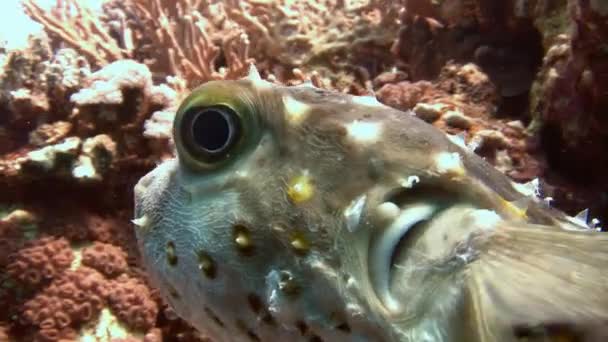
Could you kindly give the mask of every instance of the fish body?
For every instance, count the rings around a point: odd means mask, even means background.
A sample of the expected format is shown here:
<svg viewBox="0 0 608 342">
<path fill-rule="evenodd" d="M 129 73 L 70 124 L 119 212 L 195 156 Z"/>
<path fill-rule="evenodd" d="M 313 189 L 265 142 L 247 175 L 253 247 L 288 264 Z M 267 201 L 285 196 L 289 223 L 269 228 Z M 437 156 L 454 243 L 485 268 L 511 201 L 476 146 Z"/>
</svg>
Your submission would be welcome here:
<svg viewBox="0 0 608 342">
<path fill-rule="evenodd" d="M 608 238 L 515 188 L 506 176 L 435 128 L 412 115 L 380 104 L 372 97 L 357 97 L 307 86 L 287 87 L 267 83 L 253 70 L 247 78 L 234 81 L 212 81 L 201 86 L 182 102 L 174 123 L 174 137 L 178 158 L 164 162 L 135 185 L 135 230 L 145 266 L 152 280 L 179 316 L 216 341 L 516 341 L 522 328 L 538 331 L 543 339 L 554 327 L 565 327 L 591 340 L 608 320 Z"/>
</svg>

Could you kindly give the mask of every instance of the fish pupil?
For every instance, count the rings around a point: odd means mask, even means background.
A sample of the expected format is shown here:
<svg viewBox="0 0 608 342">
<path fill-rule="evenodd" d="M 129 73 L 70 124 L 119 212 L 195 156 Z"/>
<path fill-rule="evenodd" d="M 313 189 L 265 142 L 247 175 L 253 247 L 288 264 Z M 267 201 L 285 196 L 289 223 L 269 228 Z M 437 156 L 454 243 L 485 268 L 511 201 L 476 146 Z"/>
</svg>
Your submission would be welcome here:
<svg viewBox="0 0 608 342">
<path fill-rule="evenodd" d="M 208 152 L 215 153 L 223 151 L 227 148 L 234 136 L 234 126 L 231 119 L 224 110 L 210 108 L 202 111 L 194 118 L 192 125 L 192 136 L 195 143 L 201 148 Z"/>
</svg>

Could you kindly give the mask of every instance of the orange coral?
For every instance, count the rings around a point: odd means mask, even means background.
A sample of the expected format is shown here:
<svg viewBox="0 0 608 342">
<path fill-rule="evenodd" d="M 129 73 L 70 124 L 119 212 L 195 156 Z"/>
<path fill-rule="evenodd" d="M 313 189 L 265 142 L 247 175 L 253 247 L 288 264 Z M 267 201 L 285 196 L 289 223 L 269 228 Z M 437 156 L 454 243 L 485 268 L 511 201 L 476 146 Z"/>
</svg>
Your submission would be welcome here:
<svg viewBox="0 0 608 342">
<path fill-rule="evenodd" d="M 139 279 L 123 275 L 111 282 L 112 291 L 108 295 L 108 300 L 109 306 L 119 319 L 135 329 L 146 330 L 151 329 L 155 324 L 158 311 L 158 307 L 156 303 L 152 298 L 149 288 Z"/>
<path fill-rule="evenodd" d="M 108 277 L 115 277 L 127 271 L 128 265 L 126 260 L 127 254 L 120 248 L 113 245 L 98 242 L 94 242 L 93 245 L 82 250 L 82 264 L 95 269 L 99 271 Z"/>
<path fill-rule="evenodd" d="M 70 328 L 76 328 L 81 324 L 89 321 L 96 317 L 104 306 L 104 299 L 107 295 L 107 283 L 103 276 L 95 270 L 81 266 L 77 271 L 68 270 L 52 282 L 48 287 L 41 291 L 23 305 L 21 319 L 23 323 L 38 326 L 40 330 L 39 334 L 49 340 L 55 340 L 66 333 Z"/>
<path fill-rule="evenodd" d="M 12 261 L 7 267 L 8 274 L 23 284 L 28 286 L 35 287 L 54 278 L 69 267 L 74 257 L 68 242 L 65 238 L 46 237 L 34 241 L 11 256 Z"/>
</svg>

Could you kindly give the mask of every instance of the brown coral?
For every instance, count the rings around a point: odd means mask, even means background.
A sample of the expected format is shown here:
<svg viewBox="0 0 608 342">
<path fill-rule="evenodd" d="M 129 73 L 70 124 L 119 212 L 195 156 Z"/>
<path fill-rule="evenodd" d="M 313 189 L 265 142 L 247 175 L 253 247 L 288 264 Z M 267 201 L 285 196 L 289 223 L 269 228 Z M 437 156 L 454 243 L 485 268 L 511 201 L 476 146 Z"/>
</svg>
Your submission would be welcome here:
<svg viewBox="0 0 608 342">
<path fill-rule="evenodd" d="M 69 267 L 74 258 L 73 254 L 68 241 L 64 238 L 45 237 L 35 240 L 11 256 L 12 261 L 7 267 L 7 271 L 9 275 L 24 285 L 31 287 L 36 287 L 49 281 L 56 277 Z"/>
<path fill-rule="evenodd" d="M 108 296 L 108 304 L 112 311 L 124 322 L 134 329 L 146 331 L 154 326 L 158 312 L 158 307 L 156 303 L 152 298 L 149 288 L 139 279 L 122 275 L 110 283 L 112 290 Z"/>
<path fill-rule="evenodd" d="M 82 264 L 95 269 L 102 273 L 108 277 L 114 277 L 127 271 L 128 267 L 126 259 L 127 255 L 122 249 L 113 245 L 98 242 L 94 242 L 92 246 L 84 248 L 82 251 Z"/>
<path fill-rule="evenodd" d="M 59 1 L 51 11 L 47 12 L 37 5 L 35 1 L 27 0 L 23 2 L 25 11 L 30 17 L 44 25 L 48 31 L 59 38 L 60 40 L 69 44 L 96 64 L 102 66 L 110 62 L 120 59 L 129 57 L 130 53 L 127 49 L 121 48 L 113 38 L 109 35 L 107 30 L 99 19 L 92 10 L 74 0 Z"/>
<path fill-rule="evenodd" d="M 49 340 L 56 340 L 72 328 L 76 328 L 81 324 L 95 319 L 104 306 L 104 299 L 107 295 L 107 284 L 102 275 L 95 270 L 84 267 L 80 267 L 77 271 L 69 270 L 53 281 L 50 285 L 24 304 L 22 308 L 21 320 L 25 324 L 38 326 L 40 330 L 39 334 Z"/>
</svg>

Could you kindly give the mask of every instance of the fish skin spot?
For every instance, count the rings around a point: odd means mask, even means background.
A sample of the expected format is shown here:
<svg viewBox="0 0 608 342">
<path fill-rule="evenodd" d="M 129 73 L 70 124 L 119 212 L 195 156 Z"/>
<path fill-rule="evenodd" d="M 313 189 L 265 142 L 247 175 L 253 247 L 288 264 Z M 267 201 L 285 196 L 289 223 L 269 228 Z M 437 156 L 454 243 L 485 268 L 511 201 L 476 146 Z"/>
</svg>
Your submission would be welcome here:
<svg viewBox="0 0 608 342">
<path fill-rule="evenodd" d="M 199 251 L 197 254 L 198 263 L 198 267 L 208 279 L 213 279 L 216 277 L 217 269 L 215 262 L 207 253 L 203 251 Z"/>
<path fill-rule="evenodd" d="M 434 158 L 436 170 L 441 174 L 453 175 L 458 176 L 462 176 L 466 173 L 460 155 L 456 152 L 441 152 L 436 154 Z"/>
<path fill-rule="evenodd" d="M 282 97 L 282 101 L 284 106 L 284 111 L 286 118 L 287 122 L 293 125 L 298 125 L 303 122 L 308 115 L 311 110 L 311 106 L 303 102 L 297 100 L 291 96 L 286 95 Z"/>
<path fill-rule="evenodd" d="M 287 188 L 287 194 L 292 203 L 297 204 L 303 203 L 309 200 L 313 197 L 315 190 L 314 186 L 310 177 L 307 171 L 302 173 L 302 174 L 292 178 L 289 182 Z"/>
<path fill-rule="evenodd" d="M 248 256 L 253 254 L 254 246 L 251 237 L 250 229 L 246 225 L 241 223 L 233 224 L 233 240 L 236 245 L 238 251 L 243 254 Z"/>
<path fill-rule="evenodd" d="M 369 144 L 377 142 L 381 138 L 382 132 L 382 126 L 380 123 L 363 121 L 359 120 L 354 120 L 354 121 L 346 125 L 347 135 L 352 141 L 363 144 Z"/>
<path fill-rule="evenodd" d="M 173 266 L 177 265 L 178 259 L 176 252 L 176 248 L 174 242 L 170 241 L 166 244 L 165 250 L 167 261 L 170 266 Z"/>
<path fill-rule="evenodd" d="M 307 254 L 310 249 L 310 243 L 306 237 L 303 233 L 299 231 L 296 231 L 291 234 L 290 240 L 290 244 L 295 253 L 299 255 L 303 255 Z"/>
</svg>

